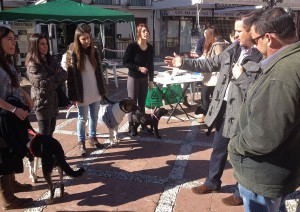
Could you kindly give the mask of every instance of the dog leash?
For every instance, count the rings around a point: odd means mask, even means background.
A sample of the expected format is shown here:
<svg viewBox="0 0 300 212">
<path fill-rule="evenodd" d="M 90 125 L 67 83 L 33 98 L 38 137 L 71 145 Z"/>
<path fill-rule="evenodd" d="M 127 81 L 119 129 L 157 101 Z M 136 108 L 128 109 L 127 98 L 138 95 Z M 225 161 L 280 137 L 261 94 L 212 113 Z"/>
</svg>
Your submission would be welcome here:
<svg viewBox="0 0 300 212">
<path fill-rule="evenodd" d="M 154 114 L 152 104 L 153 106 L 152 99 L 152 88 L 150 91 L 151 102 L 150 100 L 150 113 L 152 117 Z"/>
<path fill-rule="evenodd" d="M 31 129 L 28 129 L 28 135 L 29 133 L 32 137 L 33 136 L 31 140 L 29 142 L 29 151 L 31 155 L 35 157 L 35 155 L 32 149 L 32 145 L 35 139 L 35 138 L 40 134 Z"/>
<path fill-rule="evenodd" d="M 108 99 L 108 97 L 104 95 L 103 98 L 104 100 L 111 104 L 115 104 L 116 103 Z"/>
</svg>

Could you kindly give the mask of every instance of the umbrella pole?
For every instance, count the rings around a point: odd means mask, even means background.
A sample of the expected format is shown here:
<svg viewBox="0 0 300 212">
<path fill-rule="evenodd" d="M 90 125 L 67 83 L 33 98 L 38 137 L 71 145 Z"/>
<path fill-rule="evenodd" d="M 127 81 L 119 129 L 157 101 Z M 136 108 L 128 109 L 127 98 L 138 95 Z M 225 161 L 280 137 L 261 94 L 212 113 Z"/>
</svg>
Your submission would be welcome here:
<svg viewBox="0 0 300 212">
<path fill-rule="evenodd" d="M 50 24 L 48 24 L 48 28 L 49 40 L 49 49 L 50 55 L 53 55 L 53 42 L 52 37 L 53 39 L 53 34 L 54 32 L 52 30 L 52 25 Z"/>
<path fill-rule="evenodd" d="M 3 1 L 4 0 L 0 0 L 0 11 L 4 10 Z"/>
</svg>

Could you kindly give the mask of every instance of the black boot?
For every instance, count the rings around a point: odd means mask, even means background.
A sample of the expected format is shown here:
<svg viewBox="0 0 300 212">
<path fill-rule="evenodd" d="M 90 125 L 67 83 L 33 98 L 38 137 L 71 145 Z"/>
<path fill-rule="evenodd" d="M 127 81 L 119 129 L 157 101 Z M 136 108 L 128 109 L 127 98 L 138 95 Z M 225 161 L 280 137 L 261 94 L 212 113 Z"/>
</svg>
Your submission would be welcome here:
<svg viewBox="0 0 300 212">
<path fill-rule="evenodd" d="M 14 192 L 15 193 L 28 191 L 32 190 L 32 185 L 30 184 L 22 184 L 16 181 L 15 176 L 14 174 L 11 174 L 10 177 L 11 184 L 13 188 Z"/>
<path fill-rule="evenodd" d="M 19 198 L 14 195 L 14 192 L 13 187 L 11 183 L 11 176 L 9 175 L 1 175 L 0 178 L 0 197 L 2 204 L 4 210 L 19 209 L 24 209 L 28 207 L 33 204 L 33 199 L 31 198 Z"/>
</svg>

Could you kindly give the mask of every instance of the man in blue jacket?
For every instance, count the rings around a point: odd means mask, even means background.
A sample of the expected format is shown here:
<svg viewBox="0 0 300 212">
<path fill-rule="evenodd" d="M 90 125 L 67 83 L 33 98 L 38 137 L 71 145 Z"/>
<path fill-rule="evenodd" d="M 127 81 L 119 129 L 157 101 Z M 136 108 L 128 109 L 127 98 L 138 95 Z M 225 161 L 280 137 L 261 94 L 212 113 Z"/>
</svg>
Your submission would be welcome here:
<svg viewBox="0 0 300 212">
<path fill-rule="evenodd" d="M 273 8 L 265 11 L 253 24 L 251 28 L 251 34 L 253 42 L 257 45 L 257 49 L 263 54 L 265 59 L 261 63 L 262 74 L 249 90 L 247 94 L 247 98 L 242 106 L 239 117 L 236 132 L 229 142 L 228 148 L 231 163 L 234 169 L 234 175 L 238 182 L 239 190 L 244 202 L 244 207 L 245 211 L 278 211 L 280 206 L 284 201 L 286 196 L 297 189 L 300 184 L 300 68 L 300 43 L 296 34 L 296 27 L 292 16 L 286 12 L 281 8 Z"/>
</svg>

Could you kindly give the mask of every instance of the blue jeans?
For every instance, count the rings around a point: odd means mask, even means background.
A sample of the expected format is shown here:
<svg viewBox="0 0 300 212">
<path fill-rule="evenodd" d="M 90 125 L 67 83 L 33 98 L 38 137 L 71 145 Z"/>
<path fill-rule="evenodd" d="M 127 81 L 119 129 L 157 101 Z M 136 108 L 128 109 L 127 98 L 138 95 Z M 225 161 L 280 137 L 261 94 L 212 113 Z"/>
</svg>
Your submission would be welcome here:
<svg viewBox="0 0 300 212">
<path fill-rule="evenodd" d="M 100 101 L 98 101 L 93 103 L 92 103 L 87 106 L 78 106 L 78 112 L 77 127 L 78 141 L 84 143 L 85 143 L 85 125 L 87 120 L 87 116 L 89 112 L 89 137 L 91 138 L 95 138 L 96 136 L 96 130 L 97 126 L 98 114 L 100 106 Z"/>
<path fill-rule="evenodd" d="M 243 205 L 246 212 L 257 212 L 255 211 L 264 212 L 279 212 L 277 211 L 285 212 L 286 210 L 284 204 L 284 202 L 286 198 L 286 196 L 278 198 L 270 198 L 263 196 L 257 194 L 247 189 L 239 184 L 238 185 L 239 191 L 241 196 L 243 200 L 244 205 Z"/>
</svg>

